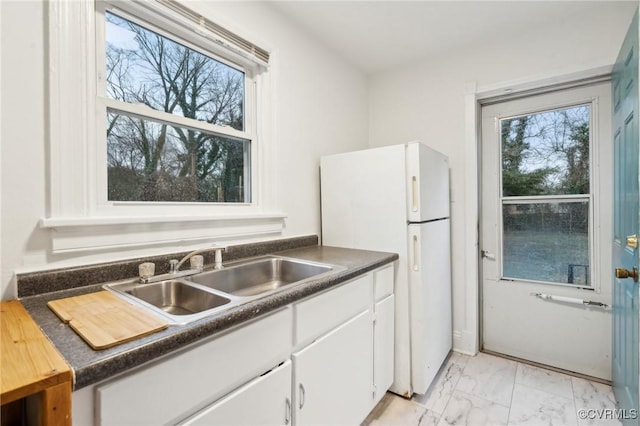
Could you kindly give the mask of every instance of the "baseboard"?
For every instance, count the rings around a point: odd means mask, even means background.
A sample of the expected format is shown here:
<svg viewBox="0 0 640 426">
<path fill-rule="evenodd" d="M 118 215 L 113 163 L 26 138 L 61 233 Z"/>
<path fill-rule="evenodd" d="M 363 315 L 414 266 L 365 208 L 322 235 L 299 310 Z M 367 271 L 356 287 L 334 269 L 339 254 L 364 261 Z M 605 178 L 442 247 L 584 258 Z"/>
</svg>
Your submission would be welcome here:
<svg viewBox="0 0 640 426">
<path fill-rule="evenodd" d="M 467 331 L 454 330 L 452 334 L 453 340 L 453 350 L 460 353 L 472 356 L 476 355 L 479 351 L 478 338 L 476 333 Z"/>
</svg>

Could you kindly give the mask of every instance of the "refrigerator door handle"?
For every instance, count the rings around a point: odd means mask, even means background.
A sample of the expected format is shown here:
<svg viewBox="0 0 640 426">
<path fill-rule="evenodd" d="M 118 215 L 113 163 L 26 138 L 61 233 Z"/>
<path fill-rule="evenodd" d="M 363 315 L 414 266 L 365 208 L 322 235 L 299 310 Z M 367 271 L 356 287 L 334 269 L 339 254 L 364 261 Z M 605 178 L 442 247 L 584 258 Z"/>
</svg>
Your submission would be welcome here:
<svg viewBox="0 0 640 426">
<path fill-rule="evenodd" d="M 411 180 L 412 190 L 412 209 L 413 213 L 418 211 L 417 200 L 417 180 L 416 176 L 412 176 L 412 182 Z"/>
<path fill-rule="evenodd" d="M 419 270 L 418 257 L 419 259 L 418 248 L 418 239 L 417 235 L 413 235 L 413 268 L 414 272 Z"/>
</svg>

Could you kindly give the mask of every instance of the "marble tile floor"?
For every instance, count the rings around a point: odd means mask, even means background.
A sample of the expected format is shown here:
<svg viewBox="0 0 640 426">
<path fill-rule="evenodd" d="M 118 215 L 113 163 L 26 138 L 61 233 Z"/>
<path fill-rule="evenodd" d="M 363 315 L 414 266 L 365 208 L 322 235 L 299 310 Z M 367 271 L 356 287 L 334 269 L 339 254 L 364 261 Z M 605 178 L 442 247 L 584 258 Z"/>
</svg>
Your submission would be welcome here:
<svg viewBox="0 0 640 426">
<path fill-rule="evenodd" d="M 615 409 L 615 399 L 610 386 L 555 372 L 510 360 L 482 353 L 474 357 L 452 352 L 440 370 L 432 385 L 425 395 L 415 395 L 409 400 L 388 392 L 361 426 L 435 426 L 458 425 L 478 426 L 519 425 L 588 426 L 595 425 L 612 426 L 621 424 L 610 410 Z M 597 419 L 598 413 L 604 413 L 607 418 Z"/>
</svg>

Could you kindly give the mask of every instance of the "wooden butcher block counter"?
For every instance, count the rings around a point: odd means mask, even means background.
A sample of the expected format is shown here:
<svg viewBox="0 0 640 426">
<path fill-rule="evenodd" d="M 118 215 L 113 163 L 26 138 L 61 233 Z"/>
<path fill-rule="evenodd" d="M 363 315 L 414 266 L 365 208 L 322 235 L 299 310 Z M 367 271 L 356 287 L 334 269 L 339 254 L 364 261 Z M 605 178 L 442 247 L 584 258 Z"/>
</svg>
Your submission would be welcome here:
<svg viewBox="0 0 640 426">
<path fill-rule="evenodd" d="M 1 326 L 0 369 L 1 392 L 0 401 L 2 408 L 3 425 L 7 417 L 11 417 L 16 410 L 10 407 L 23 398 L 36 395 L 39 406 L 39 422 L 44 425 L 71 425 L 71 412 L 72 370 L 29 315 L 19 300 L 1 301 L 0 320 Z"/>
</svg>

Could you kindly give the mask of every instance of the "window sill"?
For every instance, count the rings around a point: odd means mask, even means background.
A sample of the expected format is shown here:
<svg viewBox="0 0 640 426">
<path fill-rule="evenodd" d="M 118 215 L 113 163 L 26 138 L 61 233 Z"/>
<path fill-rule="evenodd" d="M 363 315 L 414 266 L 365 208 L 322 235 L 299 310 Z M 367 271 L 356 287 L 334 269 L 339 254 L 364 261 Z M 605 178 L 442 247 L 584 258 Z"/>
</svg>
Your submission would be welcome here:
<svg viewBox="0 0 640 426">
<path fill-rule="evenodd" d="M 122 217 L 76 217 L 44 218 L 40 220 L 40 227 L 51 232 L 53 253 L 91 252 L 113 249 L 155 246 L 179 243 L 195 243 L 216 240 L 238 240 L 269 236 L 278 236 L 282 234 L 286 215 L 282 213 L 259 213 L 254 214 L 219 216 L 176 216 Z"/>
</svg>

